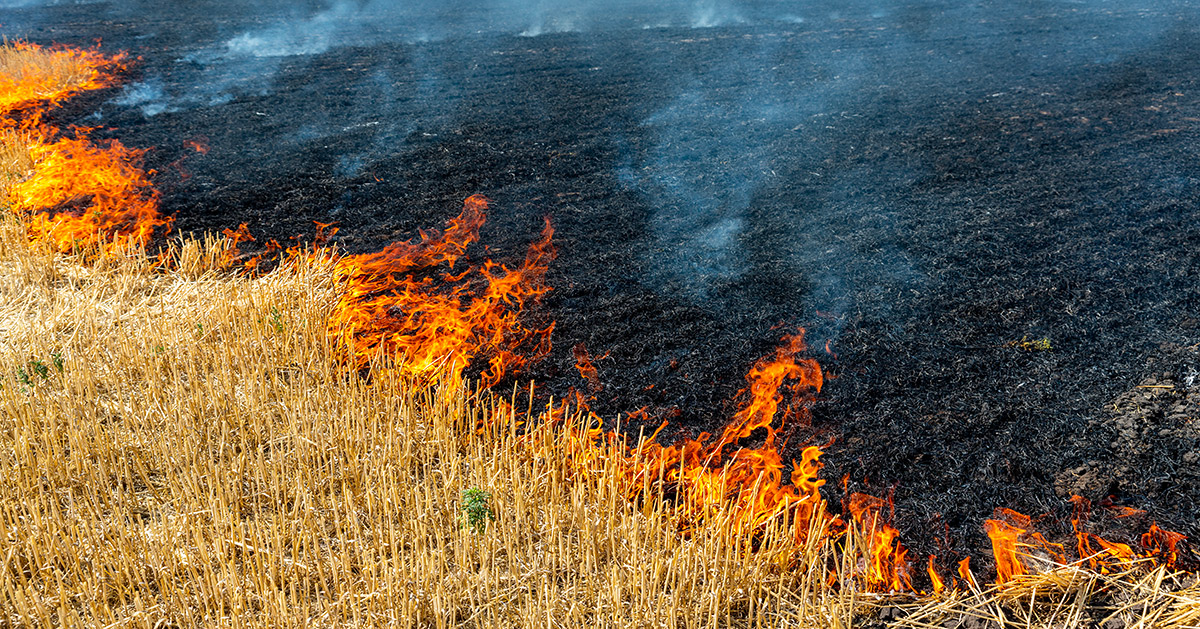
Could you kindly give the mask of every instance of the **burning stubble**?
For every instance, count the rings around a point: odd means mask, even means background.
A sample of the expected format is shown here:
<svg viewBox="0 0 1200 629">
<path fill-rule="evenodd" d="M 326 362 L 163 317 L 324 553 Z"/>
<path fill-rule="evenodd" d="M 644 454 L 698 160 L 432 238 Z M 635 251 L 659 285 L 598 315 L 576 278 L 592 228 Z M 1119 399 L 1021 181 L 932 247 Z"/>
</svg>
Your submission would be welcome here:
<svg viewBox="0 0 1200 629">
<path fill-rule="evenodd" d="M 442 335 L 416 335 L 411 312 L 432 312 L 433 293 L 422 296 L 407 280 L 456 296 L 454 266 L 485 218 L 486 202 L 474 196 L 445 228 L 371 256 L 293 255 L 263 277 L 223 275 L 229 242 L 183 241 L 155 260 L 124 247 L 116 257 L 55 257 L 26 247 L 29 235 L 64 254 L 77 250 L 79 233 L 143 244 L 165 227 L 153 211 L 122 214 L 154 197 L 135 166 L 138 156 L 117 143 L 94 145 L 77 136 L 31 152 L 32 181 L 71 181 L 79 172 L 113 173 L 134 184 L 58 196 L 25 194 L 19 212 L 51 226 L 91 216 L 86 230 L 63 239 L 13 223 L 5 234 L 11 309 L 1 318 L 17 340 L 4 367 L 14 375 L 1 398 L 14 422 L 11 468 L 35 472 L 13 478 L 6 521 L 18 541 L 4 589 L 18 615 L 66 624 L 104 622 L 129 614 L 193 624 L 231 617 L 266 624 L 299 618 L 372 624 L 390 620 L 522 626 L 551 616 L 620 627 L 640 621 L 843 626 L 854 623 L 856 593 L 911 591 L 912 575 L 883 500 L 861 495 L 851 498 L 852 527 L 830 513 L 820 494 L 820 449 L 807 447 L 784 481 L 779 431 L 805 419 L 824 376 L 797 333 L 751 368 L 740 409 L 720 435 L 667 446 L 604 432 L 586 407 L 551 405 L 544 414 L 520 413 L 518 401 L 463 390 L 460 372 L 482 346 L 501 359 L 525 328 L 468 327 L 458 346 L 418 354 Z M 1178 537 L 1152 530 L 1142 552 L 1081 535 L 1077 561 L 1055 551 L 1022 515 L 1006 510 L 988 524 L 1001 572 L 997 588 L 982 593 L 968 570 L 957 588 L 933 608 L 944 616 L 1026 614 L 1028 626 L 1076 608 L 1106 579 L 1127 597 L 1158 596 L 1147 608 L 1171 622 L 1191 622 L 1193 591 L 1163 588 Z M 525 292 L 482 295 L 484 304 L 517 304 L 497 317 L 510 323 L 540 290 L 552 233 L 548 227 L 517 270 L 482 264 L 488 285 L 507 284 Z M 457 500 L 471 487 L 483 487 L 495 502 L 495 526 L 458 527 Z M 85 594 L 82 598 L 45 595 L 51 576 Z M 415 270 L 443 264 L 454 272 L 417 279 Z M 449 305 L 449 311 L 489 310 L 470 299 Z M 1059 603 L 1037 597 L 1065 580 Z M 63 203 L 80 195 L 94 202 L 80 211 Z M 363 324 L 392 320 L 396 324 L 362 335 Z M 338 313 L 359 316 L 360 322 L 342 325 Z M 930 559 L 930 581 L 943 582 Z"/>
<path fill-rule="evenodd" d="M 110 60 L 103 61 L 86 52 L 66 49 L 48 50 L 33 45 L 16 42 L 10 43 L 6 40 L 0 47 L 0 111 L 8 111 L 18 104 L 35 100 L 52 102 L 60 100 L 77 91 L 97 86 L 100 79 L 100 66 L 110 65 Z"/>
</svg>

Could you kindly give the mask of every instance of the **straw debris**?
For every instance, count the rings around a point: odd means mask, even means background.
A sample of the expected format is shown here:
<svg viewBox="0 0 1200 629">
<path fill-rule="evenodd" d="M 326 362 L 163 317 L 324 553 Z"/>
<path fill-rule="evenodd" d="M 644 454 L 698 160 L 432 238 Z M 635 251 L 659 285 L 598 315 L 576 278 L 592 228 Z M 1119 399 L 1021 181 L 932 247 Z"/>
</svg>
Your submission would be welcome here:
<svg viewBox="0 0 1200 629">
<path fill-rule="evenodd" d="M 542 627 L 549 623 L 614 627 L 763 626 L 850 627 L 856 614 L 850 597 L 823 586 L 833 547 L 815 543 L 800 554 L 785 545 L 752 548 L 743 532 L 713 524 L 682 536 L 660 491 L 635 504 L 620 489 L 624 467 L 601 460 L 584 475 L 570 457 L 590 438 L 585 416 L 570 412 L 564 424 L 517 429 L 516 402 L 461 390 L 419 388 L 385 375 L 368 382 L 338 360 L 325 325 L 339 293 L 328 259 L 299 257 L 262 278 L 229 275 L 218 268 L 225 241 L 178 242 L 170 270 L 138 253 L 91 258 L 30 247 L 23 227 L 10 220 L 0 234 L 0 464 L 0 518 L 6 558 L 0 577 L 0 626 L 384 626 Z M 464 495 L 490 511 L 485 526 L 463 526 Z M 35 359 L 48 366 L 46 376 L 18 377 Z"/>
</svg>

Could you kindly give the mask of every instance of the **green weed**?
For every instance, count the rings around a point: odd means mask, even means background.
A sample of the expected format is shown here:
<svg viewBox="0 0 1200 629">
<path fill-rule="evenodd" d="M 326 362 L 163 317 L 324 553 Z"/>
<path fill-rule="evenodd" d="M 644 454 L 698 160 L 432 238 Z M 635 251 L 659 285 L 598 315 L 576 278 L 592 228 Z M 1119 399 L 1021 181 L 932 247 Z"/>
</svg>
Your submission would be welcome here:
<svg viewBox="0 0 1200 629">
<path fill-rule="evenodd" d="M 484 530 L 488 522 L 495 520 L 495 515 L 490 505 L 491 494 L 476 487 L 472 487 L 463 491 L 462 500 L 463 524 L 478 533 Z"/>
</svg>

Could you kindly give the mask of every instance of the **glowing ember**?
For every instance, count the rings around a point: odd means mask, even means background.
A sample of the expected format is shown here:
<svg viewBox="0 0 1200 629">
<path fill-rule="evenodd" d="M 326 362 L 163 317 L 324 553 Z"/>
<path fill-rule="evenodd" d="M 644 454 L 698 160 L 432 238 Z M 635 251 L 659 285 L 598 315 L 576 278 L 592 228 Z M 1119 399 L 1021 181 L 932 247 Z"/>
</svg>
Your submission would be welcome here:
<svg viewBox="0 0 1200 629">
<path fill-rule="evenodd" d="M 582 377 L 587 383 L 589 392 L 594 395 L 603 389 L 603 385 L 600 383 L 597 369 L 592 362 L 585 345 L 581 343 L 573 346 L 573 355 L 576 361 L 576 367 Z"/>
<path fill-rule="evenodd" d="M 184 146 L 193 150 L 202 155 L 207 155 L 209 151 L 209 147 L 206 140 L 202 139 L 196 139 L 194 140 L 187 140 L 184 142 Z"/>
</svg>

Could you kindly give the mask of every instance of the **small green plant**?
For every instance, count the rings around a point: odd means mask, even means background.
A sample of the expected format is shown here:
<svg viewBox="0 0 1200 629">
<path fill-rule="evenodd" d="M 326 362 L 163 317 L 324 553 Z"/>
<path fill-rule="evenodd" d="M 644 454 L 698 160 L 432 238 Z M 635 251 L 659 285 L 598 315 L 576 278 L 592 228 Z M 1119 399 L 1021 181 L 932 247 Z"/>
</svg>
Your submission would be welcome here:
<svg viewBox="0 0 1200 629">
<path fill-rule="evenodd" d="M 283 333 L 285 328 L 280 313 L 276 307 L 272 305 L 271 312 L 271 317 L 270 321 L 272 325 L 277 333 Z"/>
<path fill-rule="evenodd" d="M 476 487 L 472 487 L 463 491 L 461 508 L 463 513 L 463 524 L 477 533 L 483 532 L 488 522 L 495 520 L 495 515 L 490 505 L 491 494 Z"/>
<path fill-rule="evenodd" d="M 51 376 L 51 364 L 55 372 L 61 373 L 63 370 L 63 360 L 61 356 L 58 352 L 52 352 L 50 365 L 40 359 L 35 358 L 27 362 L 27 364 L 16 369 L 16 377 L 19 382 L 26 386 L 31 386 L 37 381 L 47 381 Z"/>
<path fill-rule="evenodd" d="M 50 378 L 50 368 L 45 363 L 37 359 L 35 359 L 29 362 L 29 366 L 31 371 L 43 380 Z"/>
</svg>

